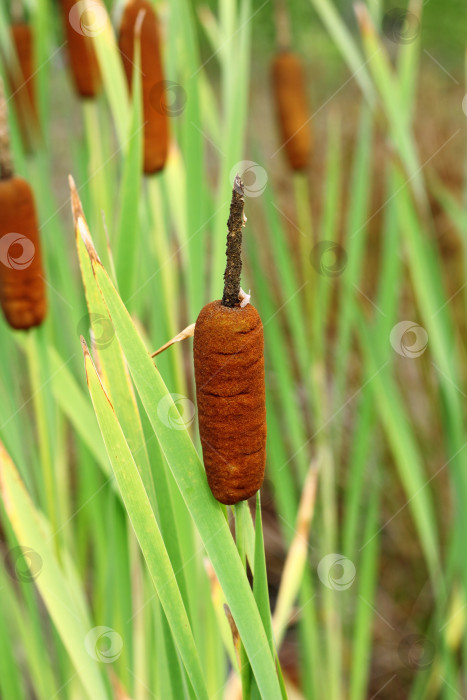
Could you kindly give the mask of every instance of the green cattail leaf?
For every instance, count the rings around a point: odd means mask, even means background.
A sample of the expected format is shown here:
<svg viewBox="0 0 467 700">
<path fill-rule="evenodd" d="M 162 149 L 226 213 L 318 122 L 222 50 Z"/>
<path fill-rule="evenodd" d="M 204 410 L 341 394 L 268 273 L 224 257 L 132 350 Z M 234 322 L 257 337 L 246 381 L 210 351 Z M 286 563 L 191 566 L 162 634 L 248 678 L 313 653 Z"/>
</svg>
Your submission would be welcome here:
<svg viewBox="0 0 467 700">
<path fill-rule="evenodd" d="M 150 574 L 173 634 L 174 638 L 197 697 L 203 699 L 208 698 L 196 647 L 172 566 L 158 525 L 142 480 L 112 406 L 103 388 L 89 354 L 86 348 L 85 353 L 86 372 L 90 394 L 119 489 L 145 559 Z"/>
<path fill-rule="evenodd" d="M 53 541 L 48 523 L 36 509 L 10 457 L 0 441 L 0 487 L 7 514 L 20 547 L 27 547 L 35 556 L 24 557 L 24 561 L 28 563 L 30 577 L 35 583 L 44 603 L 79 677 L 87 696 L 92 700 L 108 700 L 108 695 L 97 662 L 86 650 L 85 643 L 87 634 L 91 631 L 93 626 L 83 609 L 76 605 L 76 599 L 73 589 L 58 562 L 53 550 Z"/>
</svg>

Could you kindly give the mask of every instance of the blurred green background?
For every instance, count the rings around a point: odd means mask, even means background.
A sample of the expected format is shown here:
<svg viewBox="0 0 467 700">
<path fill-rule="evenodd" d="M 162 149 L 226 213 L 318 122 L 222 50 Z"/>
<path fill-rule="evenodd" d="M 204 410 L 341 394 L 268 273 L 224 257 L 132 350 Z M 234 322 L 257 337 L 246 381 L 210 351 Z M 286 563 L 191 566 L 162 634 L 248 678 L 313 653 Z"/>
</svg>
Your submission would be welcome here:
<svg viewBox="0 0 467 700">
<path fill-rule="evenodd" d="M 171 144 L 167 166 L 157 176 L 141 176 L 141 104 L 126 89 L 116 41 L 123 3 L 105 2 L 112 16 L 93 39 L 105 81 L 97 99 L 80 100 L 72 87 L 60 2 L 30 0 L 24 4 L 35 38 L 35 81 L 43 138 L 28 152 L 22 140 L 9 75 L 15 55 L 8 37 L 12 17 L 22 3 L 0 6 L 2 65 L 16 172 L 29 181 L 36 195 L 50 309 L 45 325 L 23 334 L 0 322 L 0 438 L 11 460 L 0 451 L 2 556 L 1 578 L 0 691 L 3 698 L 175 698 L 199 696 L 179 652 L 187 626 L 168 622 L 153 585 L 151 562 L 161 553 L 148 537 L 142 554 L 135 536 L 135 513 L 116 488 L 105 444 L 120 435 L 117 425 L 100 429 L 88 393 L 79 336 L 84 335 L 130 452 L 143 480 L 193 635 L 207 698 L 276 697 L 280 679 L 283 697 L 339 700 L 467 697 L 467 559 L 465 552 L 467 481 L 465 473 L 466 322 L 465 47 L 466 3 L 411 2 L 417 28 L 405 43 L 389 38 L 383 24 L 400 5 L 368 0 L 358 22 L 352 3 L 317 0 L 285 3 L 293 50 L 302 60 L 313 149 L 305 171 L 291 171 L 276 116 L 270 65 L 277 50 L 275 17 L 280 3 L 240 0 L 152 3 L 159 14 L 165 77 L 174 83 L 183 108 L 170 116 Z M 221 295 L 232 169 L 239 169 L 246 182 L 243 289 L 249 290 L 264 324 L 268 431 L 266 481 L 261 491 L 262 519 L 255 516 L 255 506 L 221 509 L 204 486 L 197 429 L 191 339 L 175 345 L 157 358 L 158 378 L 147 370 L 153 405 L 134 376 L 144 353 L 129 355 L 133 330 L 126 317 L 110 318 L 81 243 L 76 250 L 67 175 L 73 173 L 95 247 L 150 353 L 196 319 L 204 303 Z M 217 541 L 206 534 L 225 518 L 236 536 L 237 558 L 226 529 Z M 224 604 L 230 607 L 243 639 L 236 652 Z M 176 399 L 161 419 L 158 392 Z M 200 490 L 179 487 L 186 468 Z M 276 650 L 283 674 L 273 674 Z M 222 560 L 222 551 L 232 554 L 232 565 Z"/>
</svg>

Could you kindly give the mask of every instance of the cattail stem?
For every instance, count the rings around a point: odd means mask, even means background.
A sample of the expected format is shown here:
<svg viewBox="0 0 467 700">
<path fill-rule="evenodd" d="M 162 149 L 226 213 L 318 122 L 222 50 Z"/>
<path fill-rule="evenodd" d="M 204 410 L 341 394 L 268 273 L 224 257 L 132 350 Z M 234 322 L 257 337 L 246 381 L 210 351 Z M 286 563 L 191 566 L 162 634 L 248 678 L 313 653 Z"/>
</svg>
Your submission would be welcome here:
<svg viewBox="0 0 467 700">
<path fill-rule="evenodd" d="M 242 230 L 244 223 L 244 186 L 242 181 L 238 174 L 235 177 L 230 208 L 230 214 L 227 224 L 228 228 L 226 252 L 227 263 L 224 275 L 224 288 L 222 300 L 222 305 L 227 307 L 234 308 L 239 303 L 240 285 L 240 281 L 242 266 L 241 254 L 242 236 Z"/>
<path fill-rule="evenodd" d="M 237 548 L 245 573 L 247 569 L 246 544 L 246 518 L 250 516 L 249 507 L 246 501 L 240 501 L 235 507 L 235 535 Z M 242 689 L 242 697 L 245 698 L 251 697 L 251 668 L 244 645 L 240 638 L 239 643 L 240 668 Z"/>
<path fill-rule="evenodd" d="M 24 9 L 22 5 L 22 0 L 12 0 L 10 11 L 11 16 L 13 23 L 24 21 Z"/>
<path fill-rule="evenodd" d="M 310 255 L 315 242 L 314 240 L 313 223 L 310 199 L 308 189 L 308 180 L 306 174 L 298 171 L 293 173 L 293 179 L 292 177 L 296 207 L 298 228 L 300 232 L 299 237 L 299 252 L 300 256 L 302 281 L 306 284 L 304 291 L 305 318 L 310 320 L 314 318 L 315 313 L 314 306 L 318 300 L 316 275 L 312 275 L 310 280 Z M 306 331 L 309 336 L 309 341 L 311 344 L 311 333 L 310 326 L 307 322 L 306 327 Z"/>
<path fill-rule="evenodd" d="M 7 102 L 5 94 L 4 85 L 2 80 L 0 77 L 0 180 L 5 180 L 10 178 L 14 175 L 12 155 L 11 151 L 8 121 Z"/>
<path fill-rule="evenodd" d="M 275 7 L 275 16 L 276 38 L 277 45 L 280 50 L 288 50 L 291 45 L 291 38 L 290 19 L 286 2 L 286 0 L 276 0 Z"/>
</svg>

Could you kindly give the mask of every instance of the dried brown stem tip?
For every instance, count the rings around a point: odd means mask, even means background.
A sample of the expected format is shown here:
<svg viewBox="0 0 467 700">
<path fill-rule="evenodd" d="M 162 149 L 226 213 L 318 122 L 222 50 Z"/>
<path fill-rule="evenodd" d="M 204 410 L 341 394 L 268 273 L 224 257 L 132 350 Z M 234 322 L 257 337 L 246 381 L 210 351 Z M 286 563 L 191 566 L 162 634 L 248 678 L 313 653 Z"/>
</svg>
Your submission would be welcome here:
<svg viewBox="0 0 467 700">
<path fill-rule="evenodd" d="M 224 288 L 222 300 L 222 305 L 226 307 L 233 308 L 238 305 L 239 301 L 240 287 L 240 281 L 242 266 L 241 254 L 242 236 L 242 229 L 244 225 L 244 186 L 242 181 L 238 174 L 235 177 L 230 208 L 230 215 L 227 224 L 228 230 L 226 251 L 227 263 L 224 275 Z"/>
</svg>

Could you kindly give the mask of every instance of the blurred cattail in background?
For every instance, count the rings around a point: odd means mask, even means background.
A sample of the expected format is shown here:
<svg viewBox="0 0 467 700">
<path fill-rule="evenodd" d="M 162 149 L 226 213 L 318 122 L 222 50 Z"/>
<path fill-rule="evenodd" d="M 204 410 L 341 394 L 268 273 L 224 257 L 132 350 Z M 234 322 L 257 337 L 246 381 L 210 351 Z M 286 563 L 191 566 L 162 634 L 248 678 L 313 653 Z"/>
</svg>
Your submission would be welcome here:
<svg viewBox="0 0 467 700">
<path fill-rule="evenodd" d="M 42 266 L 38 224 L 33 193 L 29 185 L 24 179 L 14 176 L 9 140 L 7 109 L 3 85 L 0 79 L 0 262 L 0 303 L 6 319 L 10 326 L 16 329 L 27 329 L 40 324 L 44 319 L 46 312 L 45 280 Z"/>
<path fill-rule="evenodd" d="M 105 8 L 96 0 L 60 0 L 62 9 L 63 21 L 69 57 L 70 68 L 76 91 L 82 97 L 94 97 L 99 93 L 101 86 L 101 77 L 96 53 L 93 43 L 93 37 L 102 29 L 102 25 L 107 19 Z"/>
<path fill-rule="evenodd" d="M 281 141 L 291 168 L 295 171 L 306 169 L 310 157 L 312 145 L 310 122 L 310 115 L 308 110 L 303 69 L 300 58 L 295 54 L 287 50 L 282 50 L 275 56 L 272 66 L 272 74 L 275 104 L 280 130 Z"/>
<path fill-rule="evenodd" d="M 37 133 L 39 123 L 36 100 L 34 76 L 35 72 L 34 59 L 34 40 L 32 28 L 28 23 L 21 21 L 13 23 L 11 27 L 11 37 L 17 58 L 17 64 L 9 67 L 9 78 L 13 97 L 24 146 L 27 151 L 31 150 L 31 142 L 35 133 Z"/>
<path fill-rule="evenodd" d="M 144 12 L 140 32 L 144 133 L 144 173 L 149 174 L 156 173 L 164 168 L 167 157 L 169 140 L 168 118 L 163 99 L 165 85 L 160 46 L 158 20 L 152 5 L 146 0 L 129 0 L 125 7 L 122 19 L 119 40 L 119 46 L 130 91 L 134 66 L 135 26 L 139 13 Z"/>
</svg>

